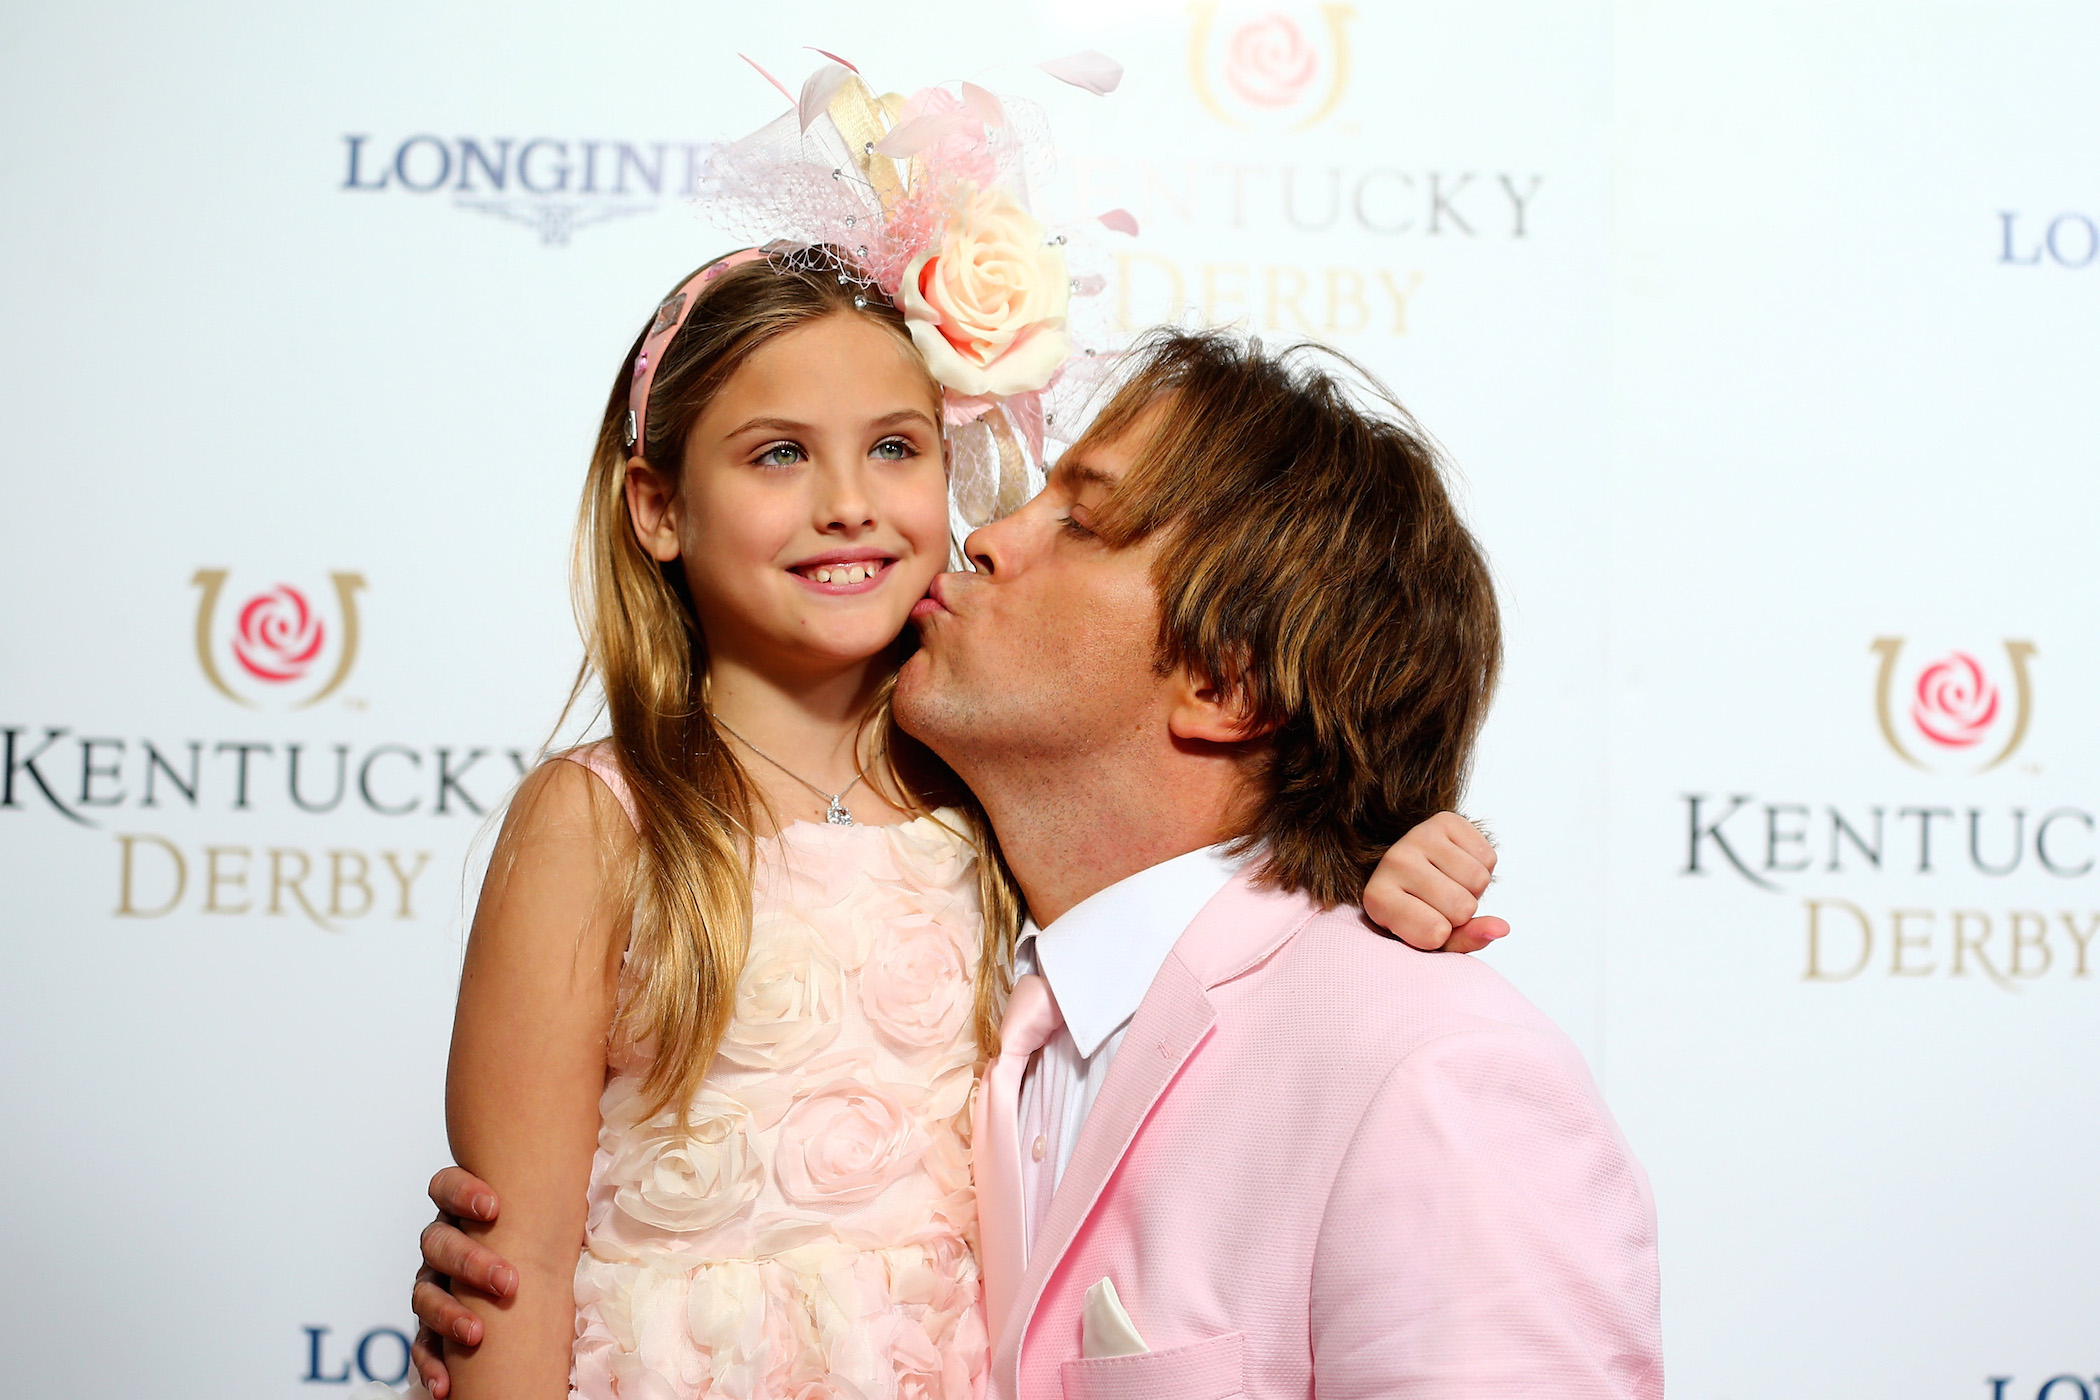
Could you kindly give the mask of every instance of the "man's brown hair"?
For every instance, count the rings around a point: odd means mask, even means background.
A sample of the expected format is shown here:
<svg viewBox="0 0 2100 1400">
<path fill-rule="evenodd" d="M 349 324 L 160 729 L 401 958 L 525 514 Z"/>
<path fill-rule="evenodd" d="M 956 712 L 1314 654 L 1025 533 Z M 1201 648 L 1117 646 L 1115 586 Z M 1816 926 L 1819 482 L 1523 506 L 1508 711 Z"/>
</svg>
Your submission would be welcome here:
<svg viewBox="0 0 2100 1400">
<path fill-rule="evenodd" d="M 1153 579 L 1162 610 L 1158 660 L 1162 670 L 1183 664 L 1233 696 L 1265 739 L 1251 746 L 1261 757 L 1258 802 L 1245 836 L 1265 853 L 1262 882 L 1305 893 L 1326 905 L 1355 904 L 1382 853 L 1420 820 L 1457 805 L 1500 662 L 1500 622 L 1485 558 L 1451 502 L 1440 456 L 1386 389 L 1339 354 L 1306 344 L 1275 354 L 1237 333 L 1162 330 L 1139 344 L 1118 390 L 1085 435 L 1095 441 L 1119 439 L 1156 407 L 1152 434 L 1135 448 L 1130 470 L 1104 504 L 1097 532 L 1114 547 L 1161 535 Z"/>
</svg>

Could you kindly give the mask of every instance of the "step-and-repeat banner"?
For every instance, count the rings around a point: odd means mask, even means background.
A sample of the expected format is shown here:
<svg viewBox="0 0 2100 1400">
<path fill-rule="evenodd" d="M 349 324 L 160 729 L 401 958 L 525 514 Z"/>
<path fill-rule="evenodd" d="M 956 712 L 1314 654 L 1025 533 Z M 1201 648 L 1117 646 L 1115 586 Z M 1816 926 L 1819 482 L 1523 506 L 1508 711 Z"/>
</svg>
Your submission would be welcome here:
<svg viewBox="0 0 2100 1400">
<path fill-rule="evenodd" d="M 1450 452 L 1504 589 L 1510 664 L 1471 800 L 1506 856 L 1495 905 L 1517 928 L 1492 959 L 1580 1039 L 1657 1186 L 1671 1383 L 1678 1395 L 2093 1400 L 2100 1389 L 2095 1014 L 2100 1008 L 2100 758 L 2093 521 L 2100 520 L 2100 204 L 2089 71 L 2100 15 L 2090 4 L 1216 3 L 1083 0 L 1047 5 L 928 3 L 901 7 L 84 5 L 17 9 L 0 52 L 8 217 L 0 222 L 0 442 L 6 545 L 0 552 L 0 1034 L 9 1394 L 318 1399 L 403 1375 L 420 1186 L 445 1158 L 440 1087 L 464 918 L 504 795 L 547 737 L 578 658 L 565 595 L 568 529 L 597 415 L 626 344 L 662 290 L 723 244 L 684 197 L 707 141 L 755 128 L 784 105 L 738 53 L 798 84 L 822 44 L 892 88 L 967 77 L 1044 103 L 1064 149 L 1045 213 L 1069 222 L 1125 207 L 1141 233 L 1111 238 L 1107 315 L 1124 327 L 1203 320 L 1334 342 L 1385 377 Z M 1059 86 L 1031 64 L 1090 47 L 1127 65 L 1111 98 Z"/>
</svg>

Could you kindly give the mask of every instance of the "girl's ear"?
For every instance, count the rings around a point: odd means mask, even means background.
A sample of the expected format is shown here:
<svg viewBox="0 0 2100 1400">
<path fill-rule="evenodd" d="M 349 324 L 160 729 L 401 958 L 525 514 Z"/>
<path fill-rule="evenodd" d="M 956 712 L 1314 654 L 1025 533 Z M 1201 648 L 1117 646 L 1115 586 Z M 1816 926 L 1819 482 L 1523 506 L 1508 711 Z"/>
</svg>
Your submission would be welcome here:
<svg viewBox="0 0 2100 1400">
<path fill-rule="evenodd" d="M 671 482 L 644 459 L 638 456 L 629 459 L 626 466 L 625 493 L 630 517 L 640 546 L 658 563 L 670 563 L 680 556 L 678 528 L 678 498 Z"/>
</svg>

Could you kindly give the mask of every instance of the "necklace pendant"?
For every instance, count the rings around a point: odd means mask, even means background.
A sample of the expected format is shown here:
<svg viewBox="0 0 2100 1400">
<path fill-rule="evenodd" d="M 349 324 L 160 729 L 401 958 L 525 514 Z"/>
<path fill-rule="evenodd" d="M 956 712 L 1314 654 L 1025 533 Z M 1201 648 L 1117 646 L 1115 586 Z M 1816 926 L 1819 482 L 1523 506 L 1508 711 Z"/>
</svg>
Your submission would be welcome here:
<svg viewBox="0 0 2100 1400">
<path fill-rule="evenodd" d="M 850 827 L 856 824 L 850 812 L 844 805 L 840 797 L 833 797 L 829 801 L 825 816 L 826 821 L 829 825 Z"/>
</svg>

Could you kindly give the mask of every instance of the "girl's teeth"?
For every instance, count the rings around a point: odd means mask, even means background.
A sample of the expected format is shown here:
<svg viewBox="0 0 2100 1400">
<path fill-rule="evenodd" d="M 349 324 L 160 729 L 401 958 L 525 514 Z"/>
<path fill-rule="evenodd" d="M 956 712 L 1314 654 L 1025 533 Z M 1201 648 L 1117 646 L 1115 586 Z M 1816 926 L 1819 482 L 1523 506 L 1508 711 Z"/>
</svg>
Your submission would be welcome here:
<svg viewBox="0 0 2100 1400">
<path fill-rule="evenodd" d="M 813 580 L 820 583 L 847 585 L 855 584 L 873 578 L 880 566 L 870 563 L 834 567 L 828 566 L 814 568 L 811 573 Z"/>
</svg>

